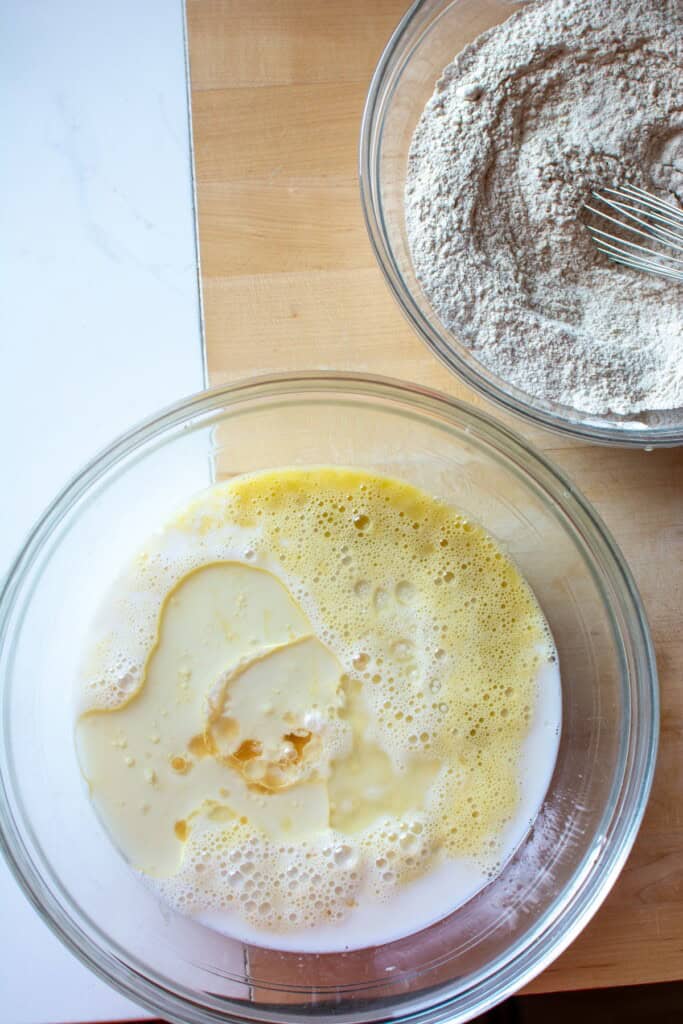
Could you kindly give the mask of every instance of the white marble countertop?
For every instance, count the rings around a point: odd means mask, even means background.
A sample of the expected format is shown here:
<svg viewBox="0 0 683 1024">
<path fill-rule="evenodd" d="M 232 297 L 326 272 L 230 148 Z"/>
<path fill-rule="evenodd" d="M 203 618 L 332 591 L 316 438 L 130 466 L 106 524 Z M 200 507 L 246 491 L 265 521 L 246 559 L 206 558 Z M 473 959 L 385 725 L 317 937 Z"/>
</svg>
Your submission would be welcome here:
<svg viewBox="0 0 683 1024">
<path fill-rule="evenodd" d="M 4 572 L 33 521 L 73 472 L 117 434 L 160 407 L 204 385 L 186 71 L 183 3 L 177 0 L 8 0 L 0 6 L 0 123 L 3 145 L 0 194 L 2 310 L 0 394 L 0 450 L 5 484 L 0 541 L 0 575 Z M 145 1014 L 96 978 L 61 945 L 30 906 L 0 858 L 0 904 L 4 923 L 0 943 L 0 1024 L 48 1024 L 141 1018 Z"/>
</svg>

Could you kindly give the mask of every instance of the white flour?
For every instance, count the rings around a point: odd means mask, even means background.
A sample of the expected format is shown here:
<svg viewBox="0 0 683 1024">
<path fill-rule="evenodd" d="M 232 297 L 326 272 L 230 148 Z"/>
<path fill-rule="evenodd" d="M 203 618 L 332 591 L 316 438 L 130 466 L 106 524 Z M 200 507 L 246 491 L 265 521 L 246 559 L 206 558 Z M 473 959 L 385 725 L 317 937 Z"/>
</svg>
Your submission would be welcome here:
<svg viewBox="0 0 683 1024">
<path fill-rule="evenodd" d="M 683 0 L 538 0 L 479 37 L 447 67 L 423 113 L 411 144 L 405 200 L 408 236 L 417 277 L 440 318 L 491 371 L 530 394 L 594 414 L 632 415 L 640 411 L 683 408 L 683 287 L 613 265 L 598 253 L 579 217 L 591 189 L 628 182 L 656 191 L 662 198 L 683 203 Z"/>
</svg>

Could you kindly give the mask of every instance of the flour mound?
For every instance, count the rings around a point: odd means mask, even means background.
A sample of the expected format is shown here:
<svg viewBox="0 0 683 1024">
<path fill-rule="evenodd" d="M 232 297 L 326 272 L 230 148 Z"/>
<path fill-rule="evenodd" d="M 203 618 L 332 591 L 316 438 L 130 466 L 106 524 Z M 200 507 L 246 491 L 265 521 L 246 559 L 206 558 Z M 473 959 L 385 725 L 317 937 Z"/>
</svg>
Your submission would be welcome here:
<svg viewBox="0 0 683 1024">
<path fill-rule="evenodd" d="M 675 0 L 542 0 L 527 6 L 474 41 L 444 71 L 414 133 L 409 158 L 405 197 L 408 238 L 417 278 L 446 328 L 458 336 L 488 369 L 529 394 L 592 414 L 627 415 L 683 407 L 683 286 L 611 264 L 596 249 L 584 225 L 582 209 L 592 190 L 630 182 L 683 206 L 683 81 L 680 40 L 683 36 L 683 4 Z"/>
</svg>

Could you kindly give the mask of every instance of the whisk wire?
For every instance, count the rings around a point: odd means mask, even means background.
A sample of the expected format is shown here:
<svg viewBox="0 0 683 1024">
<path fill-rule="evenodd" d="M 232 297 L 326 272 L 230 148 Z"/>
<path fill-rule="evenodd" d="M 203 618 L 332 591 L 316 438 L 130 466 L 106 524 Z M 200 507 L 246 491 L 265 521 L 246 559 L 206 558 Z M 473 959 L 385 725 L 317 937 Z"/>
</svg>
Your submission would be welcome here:
<svg viewBox="0 0 683 1024">
<path fill-rule="evenodd" d="M 638 198 L 645 206 L 658 207 L 668 214 L 676 219 L 679 223 L 683 224 L 683 211 L 680 210 L 671 203 L 661 199 L 647 192 L 641 188 L 629 184 L 622 186 L 621 192 L 627 194 L 631 194 L 634 198 Z M 619 195 L 619 190 L 603 189 L 603 191 L 615 192 Z"/>
<path fill-rule="evenodd" d="M 642 252 L 660 259 L 662 252 L 648 247 L 610 233 L 598 228 L 592 227 L 591 231 L 598 246 L 603 245 L 607 245 L 615 251 L 633 258 L 639 258 L 637 253 Z M 683 265 L 683 259 L 675 256 L 667 256 L 670 262 Z M 624 244 L 632 248 L 635 252 L 623 249 Z"/>
<path fill-rule="evenodd" d="M 659 264 L 653 261 L 646 260 L 639 257 L 630 258 L 618 252 L 613 252 L 599 246 L 598 248 L 615 263 L 635 269 L 653 273 L 674 281 L 681 280 L 680 272 L 675 270 L 666 270 Z"/>
<path fill-rule="evenodd" d="M 612 223 L 623 229 L 626 229 L 646 239 L 652 239 L 657 236 L 650 230 L 645 231 L 635 227 L 598 209 L 590 204 L 586 203 L 584 208 L 604 220 Z M 610 236 L 625 244 L 631 244 L 628 239 L 622 238 L 618 236 Z M 601 233 L 599 229 L 592 226 L 588 226 L 592 234 Z M 659 252 L 654 254 L 661 255 Z"/>
<path fill-rule="evenodd" d="M 683 246 L 678 244 L 683 228 L 683 220 L 679 223 L 672 219 L 662 217 L 658 213 L 650 212 L 646 213 L 649 219 L 645 220 L 636 214 L 643 214 L 642 210 L 629 204 L 615 202 L 598 193 L 593 192 L 594 196 L 616 211 L 622 213 L 624 217 L 645 227 L 650 232 L 656 235 L 661 234 L 663 240 L 667 242 L 671 239 L 671 244 L 683 251 Z M 670 228 L 660 227 L 659 224 L 669 224 L 678 230 L 670 230 Z M 587 206 L 587 208 L 600 215 L 599 211 Z M 624 223 L 623 227 L 630 228 L 629 224 Z M 657 225 L 653 225 L 652 221 L 656 221 Z"/>
<path fill-rule="evenodd" d="M 585 204 L 585 209 L 601 220 L 616 225 L 622 233 L 617 235 L 588 223 L 588 228 L 598 249 L 612 261 L 627 267 L 663 277 L 673 281 L 683 281 L 683 259 L 673 253 L 683 253 L 683 211 L 636 186 L 625 185 L 619 188 L 607 188 L 591 193 L 599 205 Z M 662 248 L 654 249 L 624 237 L 624 231 L 659 244 Z"/>
</svg>

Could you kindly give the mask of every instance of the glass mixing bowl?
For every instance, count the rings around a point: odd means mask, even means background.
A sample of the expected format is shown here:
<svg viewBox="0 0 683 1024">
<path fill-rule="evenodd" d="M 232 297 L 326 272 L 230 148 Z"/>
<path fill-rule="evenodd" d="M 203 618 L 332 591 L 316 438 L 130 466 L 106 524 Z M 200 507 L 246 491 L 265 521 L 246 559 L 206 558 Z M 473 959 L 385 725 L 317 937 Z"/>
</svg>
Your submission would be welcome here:
<svg viewBox="0 0 683 1024">
<path fill-rule="evenodd" d="M 312 374 L 259 379 L 189 398 L 136 428 L 103 452 L 58 496 L 27 539 L 0 594 L 0 669 L 2 716 L 0 819 L 3 850 L 22 888 L 48 924 L 78 957 L 123 993 L 167 1020 L 180 1022 L 336 1020 L 342 1022 L 467 1020 L 501 1000 L 547 966 L 574 938 L 604 899 L 631 848 L 644 810 L 654 767 L 658 727 L 656 667 L 643 608 L 625 561 L 594 511 L 557 469 L 508 430 L 466 405 L 418 387 L 354 375 Z M 424 931 L 375 949 L 326 955 L 273 952 L 226 938 L 168 910 L 126 864 L 99 824 L 78 771 L 74 748 L 74 677 L 91 616 L 118 569 L 174 508 L 203 486 L 241 472 L 292 464 L 360 466 L 406 479 L 464 510 L 494 534 L 530 581 L 551 625 L 558 649 L 563 683 L 563 726 L 557 764 L 543 807 L 531 831 L 501 874 L 467 903 Z"/>
<path fill-rule="evenodd" d="M 371 82 L 362 119 L 359 155 L 361 197 L 371 244 L 391 290 L 407 320 L 436 355 L 468 385 L 503 408 L 537 425 L 596 443 L 632 447 L 674 446 L 683 444 L 683 410 L 649 413 L 630 419 L 594 416 L 527 394 L 488 370 L 453 333 L 444 327 L 421 288 L 412 265 L 404 215 L 404 195 L 408 155 L 413 132 L 443 70 L 463 48 L 485 30 L 504 20 L 524 4 L 501 0 L 419 0 L 411 6 L 390 39 L 380 59 Z"/>
</svg>

